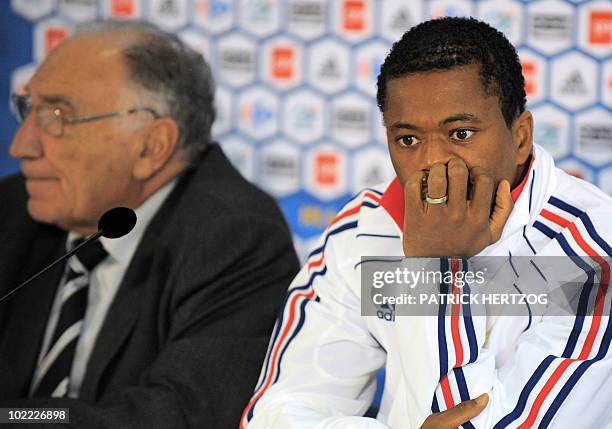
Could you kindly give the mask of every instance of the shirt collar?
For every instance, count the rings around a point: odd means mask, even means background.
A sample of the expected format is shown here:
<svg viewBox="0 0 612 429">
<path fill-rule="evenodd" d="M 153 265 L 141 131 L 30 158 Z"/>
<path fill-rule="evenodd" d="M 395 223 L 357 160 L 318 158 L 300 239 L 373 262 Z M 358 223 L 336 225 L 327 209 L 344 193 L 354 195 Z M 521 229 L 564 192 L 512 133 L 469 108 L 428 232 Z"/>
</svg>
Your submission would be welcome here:
<svg viewBox="0 0 612 429">
<path fill-rule="evenodd" d="M 401 185 L 397 177 L 395 177 L 384 192 L 381 201 L 381 205 L 387 212 L 395 222 L 399 229 L 403 231 L 404 217 L 404 193 Z M 516 202 L 523 191 L 527 182 L 528 177 L 530 176 L 535 157 L 532 153 L 528 170 L 525 175 L 520 184 L 511 190 L 511 197 L 516 204 Z"/>
<path fill-rule="evenodd" d="M 176 184 L 176 178 L 163 186 L 147 199 L 144 203 L 134 210 L 137 217 L 137 221 L 132 231 L 124 236 L 116 239 L 112 239 L 101 237 L 100 241 L 104 248 L 114 260 L 123 266 L 127 267 L 148 225 L 154 216 Z M 70 249 L 74 241 L 83 235 L 74 232 L 70 232 L 67 239 L 66 248 Z"/>
</svg>

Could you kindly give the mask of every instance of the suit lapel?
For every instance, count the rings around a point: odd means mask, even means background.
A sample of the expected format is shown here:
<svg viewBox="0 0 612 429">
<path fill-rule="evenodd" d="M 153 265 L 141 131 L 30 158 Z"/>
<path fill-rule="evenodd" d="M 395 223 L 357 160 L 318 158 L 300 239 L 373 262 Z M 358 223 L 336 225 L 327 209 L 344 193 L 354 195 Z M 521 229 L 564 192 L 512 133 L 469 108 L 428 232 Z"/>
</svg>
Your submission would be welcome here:
<svg viewBox="0 0 612 429">
<path fill-rule="evenodd" d="M 115 297 L 109 309 L 95 343 L 79 393 L 79 398 L 87 400 L 96 400 L 99 382 L 106 368 L 120 350 L 134 328 L 138 317 L 139 305 L 143 291 L 148 281 L 149 268 L 153 258 L 152 248 L 144 250 L 140 249 L 136 253 L 126 272 Z"/>
</svg>

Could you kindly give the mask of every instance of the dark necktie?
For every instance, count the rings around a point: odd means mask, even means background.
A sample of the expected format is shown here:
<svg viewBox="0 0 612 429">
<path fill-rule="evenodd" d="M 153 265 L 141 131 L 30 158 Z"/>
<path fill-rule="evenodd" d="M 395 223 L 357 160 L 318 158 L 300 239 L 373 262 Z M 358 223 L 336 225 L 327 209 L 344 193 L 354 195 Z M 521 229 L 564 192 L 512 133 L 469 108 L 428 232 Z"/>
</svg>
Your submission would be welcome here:
<svg viewBox="0 0 612 429">
<path fill-rule="evenodd" d="M 36 397 L 65 397 L 68 392 L 70 373 L 87 305 L 89 278 L 91 271 L 108 255 L 99 241 L 95 241 L 82 248 L 69 260 L 67 277 L 61 291 L 61 307 L 55 328 L 45 355 L 38 365 L 32 385 L 31 396 Z M 73 249 L 85 240 L 79 239 L 74 242 Z"/>
</svg>

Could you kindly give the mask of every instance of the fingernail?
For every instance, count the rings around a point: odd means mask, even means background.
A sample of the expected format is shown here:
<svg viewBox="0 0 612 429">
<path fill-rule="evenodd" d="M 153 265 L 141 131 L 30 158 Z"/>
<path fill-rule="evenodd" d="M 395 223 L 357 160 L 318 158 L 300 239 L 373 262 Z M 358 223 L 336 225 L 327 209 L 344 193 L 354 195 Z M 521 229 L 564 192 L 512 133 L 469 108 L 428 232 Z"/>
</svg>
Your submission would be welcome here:
<svg viewBox="0 0 612 429">
<path fill-rule="evenodd" d="M 478 397 L 476 399 L 477 404 L 482 406 L 487 404 L 489 398 L 487 393 L 483 393 Z"/>
</svg>

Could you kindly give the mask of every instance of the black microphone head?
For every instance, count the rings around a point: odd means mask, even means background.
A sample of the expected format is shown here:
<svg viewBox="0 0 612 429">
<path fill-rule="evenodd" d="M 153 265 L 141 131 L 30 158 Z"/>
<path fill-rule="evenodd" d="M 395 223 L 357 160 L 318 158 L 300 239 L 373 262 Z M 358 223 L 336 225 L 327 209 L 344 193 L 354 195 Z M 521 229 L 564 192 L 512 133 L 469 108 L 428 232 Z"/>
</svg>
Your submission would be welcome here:
<svg viewBox="0 0 612 429">
<path fill-rule="evenodd" d="M 132 209 L 124 207 L 116 207 L 105 212 L 101 217 L 98 223 L 98 229 L 102 232 L 102 236 L 108 238 L 119 238 L 129 233 L 134 227 L 138 218 Z"/>
</svg>

